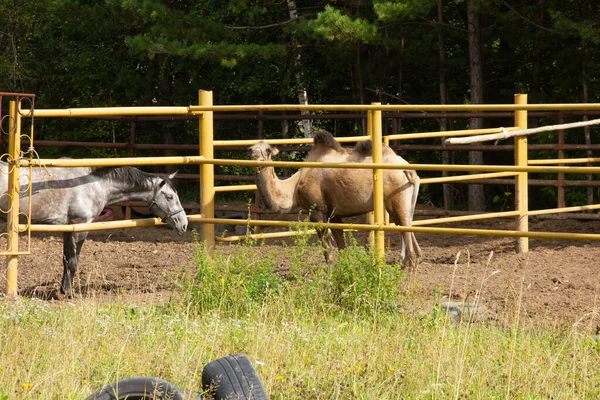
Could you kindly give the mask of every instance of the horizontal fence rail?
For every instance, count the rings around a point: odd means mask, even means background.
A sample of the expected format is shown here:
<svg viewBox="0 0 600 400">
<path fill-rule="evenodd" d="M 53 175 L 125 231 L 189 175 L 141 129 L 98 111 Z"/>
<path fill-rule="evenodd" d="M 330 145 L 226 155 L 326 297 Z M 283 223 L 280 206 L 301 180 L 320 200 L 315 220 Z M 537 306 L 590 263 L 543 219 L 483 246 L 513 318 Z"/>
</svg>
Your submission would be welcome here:
<svg viewBox="0 0 600 400">
<path fill-rule="evenodd" d="M 59 224 L 53 225 L 31 224 L 29 225 L 23 224 L 18 225 L 20 230 L 24 230 L 29 226 L 32 232 L 78 232 L 93 231 L 125 228 L 146 227 L 164 225 L 166 224 L 159 218 L 145 218 L 141 219 L 116 221 L 98 222 L 74 224 Z"/>
<path fill-rule="evenodd" d="M 559 232 L 528 232 L 509 230 L 474 229 L 462 228 L 445 228 L 418 226 L 416 220 L 414 226 L 410 227 L 391 225 L 361 224 L 337 223 L 317 223 L 301 221 L 277 221 L 255 220 L 246 220 L 245 223 L 250 226 L 260 226 L 291 227 L 300 229 L 321 228 L 328 228 L 349 230 L 372 231 L 397 232 L 433 233 L 437 234 L 479 236 L 487 236 L 510 237 L 517 238 L 521 237 L 541 239 L 558 239 L 581 240 L 600 241 L 600 234 L 590 234 Z M 236 219 L 212 218 L 207 218 L 191 215 L 189 218 L 191 222 L 207 223 L 214 224 L 239 225 L 241 221 Z M 510 212 L 510 216 L 514 212 Z"/>
<path fill-rule="evenodd" d="M 32 112 L 31 110 L 20 110 L 21 117 L 29 117 L 33 114 L 36 118 L 43 117 L 60 117 L 64 118 L 77 117 L 121 116 L 150 115 L 189 115 L 193 113 L 189 107 L 171 107 L 149 106 L 143 107 L 117 107 L 95 108 L 79 108 L 57 109 L 37 109 Z"/>
<path fill-rule="evenodd" d="M 294 104 L 248 105 L 189 106 L 190 112 L 201 112 L 205 111 L 222 112 L 263 111 L 373 111 L 411 111 L 415 112 L 424 111 L 444 112 L 465 111 L 541 111 L 600 110 L 600 103 L 568 103 L 564 104 L 472 104 L 450 105 L 349 105 L 298 105 Z"/>
<path fill-rule="evenodd" d="M 398 165 L 379 163 L 333 163 L 297 161 L 299 162 L 264 161 L 222 159 L 211 159 L 200 156 L 173 156 L 169 157 L 160 157 L 160 164 L 164 165 L 189 164 L 202 164 L 244 166 L 254 167 L 265 166 L 299 168 L 327 168 L 350 169 L 379 169 L 392 170 L 399 169 Z M 406 164 L 400 169 L 423 171 L 452 171 L 497 172 L 513 172 L 558 173 L 562 172 L 577 173 L 600 173 L 600 167 L 545 166 L 514 166 L 508 165 L 496 166 L 492 165 L 440 164 Z M 27 160 L 23 159 L 18 161 L 19 166 L 48 167 L 114 166 L 125 165 L 138 166 L 157 165 L 157 157 L 136 157 L 134 158 L 100 159 L 93 158 L 77 159 L 39 159 Z"/>
</svg>

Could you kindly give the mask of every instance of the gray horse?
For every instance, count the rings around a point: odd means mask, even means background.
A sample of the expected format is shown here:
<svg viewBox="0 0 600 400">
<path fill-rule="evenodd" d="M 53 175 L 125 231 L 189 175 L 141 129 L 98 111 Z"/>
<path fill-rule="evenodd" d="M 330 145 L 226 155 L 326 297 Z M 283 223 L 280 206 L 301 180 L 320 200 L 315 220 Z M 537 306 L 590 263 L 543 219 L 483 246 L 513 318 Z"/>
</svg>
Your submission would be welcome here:
<svg viewBox="0 0 600 400">
<path fill-rule="evenodd" d="M 87 223 L 95 221 L 107 205 L 125 201 L 143 201 L 147 203 L 151 212 L 180 233 L 186 232 L 188 220 L 171 180 L 175 175 L 164 176 L 144 172 L 132 167 L 100 167 L 96 168 L 82 167 L 57 167 L 44 169 L 34 167 L 31 186 L 32 190 L 30 219 L 32 223 L 49 224 L 66 224 Z M 60 292 L 72 296 L 72 286 L 82 246 L 89 232 L 64 232 L 63 237 L 63 262 L 64 270 Z M 9 197 L 6 193 L 8 177 L 8 164 L 0 161 L 0 192 L 4 193 L 0 198 L 1 217 L 6 218 L 6 213 L 9 208 Z M 20 211 L 25 212 L 28 208 L 27 190 L 29 181 L 29 170 L 22 167 L 20 177 Z"/>
</svg>

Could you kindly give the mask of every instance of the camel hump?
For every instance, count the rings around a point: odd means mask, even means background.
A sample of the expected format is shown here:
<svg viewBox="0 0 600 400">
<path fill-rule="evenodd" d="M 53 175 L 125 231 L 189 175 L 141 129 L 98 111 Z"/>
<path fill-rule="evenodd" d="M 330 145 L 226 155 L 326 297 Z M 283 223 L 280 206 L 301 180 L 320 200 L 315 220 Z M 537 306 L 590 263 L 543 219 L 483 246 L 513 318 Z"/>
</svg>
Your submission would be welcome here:
<svg viewBox="0 0 600 400">
<path fill-rule="evenodd" d="M 367 157 L 372 155 L 372 151 L 373 147 L 372 142 L 371 140 L 365 140 L 367 141 L 358 142 L 354 148 L 354 152 L 358 154 L 361 157 Z"/>
<path fill-rule="evenodd" d="M 315 147 L 322 146 L 328 147 L 334 150 L 338 151 L 343 152 L 344 150 L 337 140 L 333 136 L 330 132 L 324 130 L 318 131 L 314 133 L 313 140 Z"/>
<path fill-rule="evenodd" d="M 372 156 L 373 150 L 373 145 L 371 140 L 365 140 L 367 141 L 358 142 L 354 148 L 353 152 L 357 154 L 361 157 L 367 157 Z M 395 152 L 388 146 L 384 145 L 382 148 L 382 153 L 384 156 L 396 156 Z"/>
</svg>

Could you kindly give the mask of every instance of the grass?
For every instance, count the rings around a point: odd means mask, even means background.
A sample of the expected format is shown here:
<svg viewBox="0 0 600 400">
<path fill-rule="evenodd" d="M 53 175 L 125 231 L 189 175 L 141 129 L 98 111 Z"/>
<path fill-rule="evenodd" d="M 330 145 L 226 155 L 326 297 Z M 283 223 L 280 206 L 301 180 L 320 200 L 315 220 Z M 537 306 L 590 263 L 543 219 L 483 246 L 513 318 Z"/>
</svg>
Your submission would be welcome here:
<svg viewBox="0 0 600 400">
<path fill-rule="evenodd" d="M 501 399 L 594 398 L 600 396 L 600 343 L 579 327 L 595 316 L 587 316 L 572 328 L 543 329 L 525 324 L 515 314 L 512 324 L 474 323 L 451 323 L 442 312 L 425 311 L 410 295 L 411 281 L 400 272 L 398 266 L 383 264 L 362 248 L 354 247 L 340 255 L 337 265 L 306 271 L 294 259 L 286 276 L 274 273 L 277 261 L 256 243 L 251 243 L 232 256 L 217 255 L 214 264 L 207 261 L 202 246 L 198 245 L 195 273 L 178 282 L 170 303 L 141 306 L 122 302 L 100 304 L 92 299 L 53 303 L 25 298 L 15 302 L 0 299 L 0 399 L 81 399 L 111 381 L 140 375 L 155 376 L 170 381 L 183 388 L 200 390 L 200 373 L 205 363 L 228 354 L 242 352 L 252 360 L 271 399 L 440 399 L 463 398 Z"/>
</svg>

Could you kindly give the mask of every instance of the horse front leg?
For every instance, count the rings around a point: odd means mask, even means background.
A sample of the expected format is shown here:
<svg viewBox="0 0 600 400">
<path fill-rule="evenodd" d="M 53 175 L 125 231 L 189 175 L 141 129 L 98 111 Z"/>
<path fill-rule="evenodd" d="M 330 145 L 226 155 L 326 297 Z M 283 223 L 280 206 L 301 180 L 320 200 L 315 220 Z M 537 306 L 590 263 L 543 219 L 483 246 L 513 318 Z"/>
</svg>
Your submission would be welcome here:
<svg viewBox="0 0 600 400">
<path fill-rule="evenodd" d="M 65 232 L 63 235 L 63 276 L 61 286 L 61 292 L 69 297 L 72 297 L 72 291 L 73 281 L 77 268 L 80 253 L 87 234 L 88 233 L 79 233 Z"/>
</svg>

